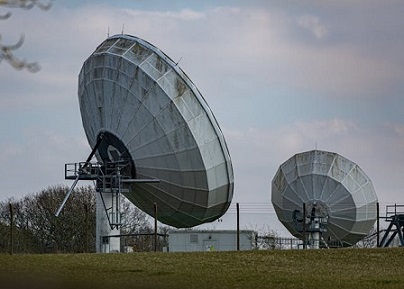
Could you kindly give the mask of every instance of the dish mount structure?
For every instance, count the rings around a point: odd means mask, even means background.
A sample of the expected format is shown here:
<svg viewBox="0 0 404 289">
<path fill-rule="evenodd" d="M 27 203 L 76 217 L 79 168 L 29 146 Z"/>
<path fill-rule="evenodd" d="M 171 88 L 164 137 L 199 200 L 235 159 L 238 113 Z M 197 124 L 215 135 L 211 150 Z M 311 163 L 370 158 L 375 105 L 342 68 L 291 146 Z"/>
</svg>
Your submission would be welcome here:
<svg viewBox="0 0 404 289">
<path fill-rule="evenodd" d="M 155 206 L 158 206 L 158 221 L 177 228 L 187 228 L 218 219 L 226 212 L 232 200 L 234 183 L 232 164 L 223 134 L 212 112 L 197 88 L 177 64 L 159 49 L 145 40 L 129 35 L 116 35 L 104 40 L 84 63 L 79 76 L 78 95 L 83 126 L 92 151 L 85 162 L 65 165 L 65 178 L 75 180 L 57 212 L 58 215 L 79 180 L 95 180 L 97 193 L 97 246 L 97 252 L 119 251 L 119 237 L 112 243 L 111 235 L 119 235 L 119 228 L 121 224 L 120 199 L 121 194 L 146 213 L 153 216 Z M 92 162 L 94 156 L 98 161 Z"/>
</svg>

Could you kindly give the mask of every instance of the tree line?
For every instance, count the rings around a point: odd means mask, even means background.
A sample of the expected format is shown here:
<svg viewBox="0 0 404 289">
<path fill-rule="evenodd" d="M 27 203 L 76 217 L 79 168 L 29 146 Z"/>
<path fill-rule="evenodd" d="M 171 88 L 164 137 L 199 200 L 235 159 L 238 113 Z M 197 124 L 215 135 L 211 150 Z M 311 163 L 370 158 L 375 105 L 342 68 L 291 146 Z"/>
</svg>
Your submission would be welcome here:
<svg viewBox="0 0 404 289">
<path fill-rule="evenodd" d="M 95 252 L 96 213 L 95 192 L 94 188 L 90 186 L 77 188 L 70 196 L 59 216 L 55 217 L 55 212 L 62 202 L 69 188 L 65 186 L 60 185 L 45 189 L 37 193 L 28 195 L 19 199 L 12 198 L 0 202 L 0 252 L 29 253 L 74 253 Z M 120 233 L 125 236 L 121 238 L 121 251 L 126 251 L 129 246 L 131 251 L 151 251 L 154 247 L 152 243 L 153 239 L 152 234 L 154 230 L 146 214 L 124 199 L 122 203 L 122 215 L 123 225 Z M 159 240 L 159 247 L 165 246 L 164 240 Z"/>
</svg>

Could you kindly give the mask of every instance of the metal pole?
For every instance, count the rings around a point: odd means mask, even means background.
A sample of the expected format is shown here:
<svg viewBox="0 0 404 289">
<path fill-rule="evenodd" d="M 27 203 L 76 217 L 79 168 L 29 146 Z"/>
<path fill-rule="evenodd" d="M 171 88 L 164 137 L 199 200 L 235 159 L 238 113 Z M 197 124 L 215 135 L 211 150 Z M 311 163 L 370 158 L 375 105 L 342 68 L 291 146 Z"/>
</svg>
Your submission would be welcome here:
<svg viewBox="0 0 404 289">
<path fill-rule="evenodd" d="M 9 203 L 10 219 L 10 255 L 13 255 L 13 242 L 14 244 L 13 235 L 14 220 L 13 213 L 13 208 L 11 203 Z"/>
<path fill-rule="evenodd" d="M 240 249 L 240 232 L 239 215 L 239 203 L 236 203 L 237 219 L 237 251 L 241 250 Z"/>
<path fill-rule="evenodd" d="M 303 203 L 303 249 L 306 249 L 306 205 L 307 204 Z"/>
<path fill-rule="evenodd" d="M 380 239 L 379 241 L 380 235 L 379 237 L 380 233 L 379 235 L 380 229 L 380 218 L 379 214 L 380 214 L 379 206 L 379 202 L 378 201 L 376 205 L 377 213 L 377 242 L 376 247 L 379 247 L 380 241 L 379 243 Z"/>
<path fill-rule="evenodd" d="M 65 205 L 69 197 L 73 191 L 75 187 L 79 180 L 80 176 L 80 174 L 78 174 L 74 182 L 67 193 L 62 203 L 58 209 L 55 214 L 56 217 L 58 217 L 61 211 Z"/>
<path fill-rule="evenodd" d="M 101 133 L 99 137 L 95 146 L 94 147 L 86 160 L 85 164 L 84 164 L 83 168 L 85 168 L 91 160 L 95 154 L 104 137 L 104 133 Z"/>
<path fill-rule="evenodd" d="M 154 203 L 154 220 L 155 218 L 154 227 L 154 251 L 157 252 L 157 203 Z"/>
<path fill-rule="evenodd" d="M 68 199 L 70 195 L 73 191 L 79 180 L 81 175 L 81 171 L 79 171 L 75 180 L 73 184 L 70 188 L 63 201 L 61 205 L 58 209 L 55 214 L 56 217 L 58 217 L 60 213 Z M 102 140 L 103 140 L 104 134 L 101 134 L 99 137 L 95 146 L 92 150 L 85 163 L 81 170 L 83 170 L 88 164 L 90 162 L 92 158 L 95 154 Z"/>
<path fill-rule="evenodd" d="M 90 231 L 88 227 L 88 206 L 85 202 L 84 206 L 85 214 L 85 245 L 84 252 L 87 253 L 88 251 L 89 231 Z"/>
</svg>

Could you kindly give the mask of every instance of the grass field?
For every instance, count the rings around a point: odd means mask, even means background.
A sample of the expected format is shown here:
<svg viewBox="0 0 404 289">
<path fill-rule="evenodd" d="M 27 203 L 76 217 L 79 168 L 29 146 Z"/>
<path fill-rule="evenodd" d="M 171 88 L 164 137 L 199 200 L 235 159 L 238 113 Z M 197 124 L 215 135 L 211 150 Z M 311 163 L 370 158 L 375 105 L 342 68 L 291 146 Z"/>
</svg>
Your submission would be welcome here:
<svg viewBox="0 0 404 289">
<path fill-rule="evenodd" d="M 104 289 L 143 288 L 254 288 L 362 288 L 404 288 L 404 249 L 396 248 L 392 249 L 356 249 L 260 251 L 226 252 L 170 253 L 93 254 L 23 255 L 0 255 L 0 288 L 100 288 Z"/>
</svg>

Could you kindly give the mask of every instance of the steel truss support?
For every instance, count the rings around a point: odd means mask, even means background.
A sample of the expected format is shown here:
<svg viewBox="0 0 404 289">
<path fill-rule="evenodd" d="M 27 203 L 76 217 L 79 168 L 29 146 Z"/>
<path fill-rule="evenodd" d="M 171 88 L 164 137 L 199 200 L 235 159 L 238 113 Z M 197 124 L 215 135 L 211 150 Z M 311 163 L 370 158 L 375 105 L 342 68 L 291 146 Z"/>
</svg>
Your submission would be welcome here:
<svg viewBox="0 0 404 289">
<path fill-rule="evenodd" d="M 389 225 L 379 245 L 379 247 L 389 247 L 396 236 L 399 236 L 400 246 L 404 246 L 404 239 L 403 235 L 404 225 L 404 214 L 397 214 L 399 215 L 394 215 L 388 218 L 392 219 L 391 220 Z"/>
</svg>

